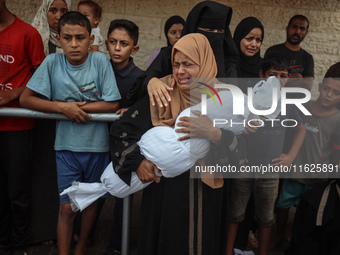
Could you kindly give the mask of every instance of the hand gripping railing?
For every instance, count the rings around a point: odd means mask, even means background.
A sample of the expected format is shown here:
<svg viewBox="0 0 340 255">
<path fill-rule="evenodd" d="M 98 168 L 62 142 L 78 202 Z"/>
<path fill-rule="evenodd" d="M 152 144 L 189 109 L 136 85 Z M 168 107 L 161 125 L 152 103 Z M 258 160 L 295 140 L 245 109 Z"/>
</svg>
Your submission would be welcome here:
<svg viewBox="0 0 340 255">
<path fill-rule="evenodd" d="M 0 107 L 0 116 L 11 117 L 16 117 L 35 118 L 46 119 L 69 120 L 66 116 L 62 114 L 52 113 L 45 113 L 37 111 L 27 109 L 23 108 L 18 108 Z M 131 207 L 131 203 L 132 195 L 124 198 L 123 202 L 122 237 L 122 246 L 121 255 L 129 255 L 129 241 L 130 231 Z M 91 121 L 107 122 L 111 122 L 117 119 L 119 115 L 112 113 L 88 113 L 92 117 Z"/>
</svg>

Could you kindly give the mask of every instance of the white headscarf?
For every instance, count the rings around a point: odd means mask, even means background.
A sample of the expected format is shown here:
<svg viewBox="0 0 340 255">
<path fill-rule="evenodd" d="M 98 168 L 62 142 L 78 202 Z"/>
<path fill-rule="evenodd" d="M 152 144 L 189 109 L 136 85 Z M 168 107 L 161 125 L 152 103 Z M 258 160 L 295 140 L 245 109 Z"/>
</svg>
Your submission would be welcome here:
<svg viewBox="0 0 340 255">
<path fill-rule="evenodd" d="M 48 17 L 48 12 L 50 8 L 50 7 L 55 0 L 43 0 L 43 2 L 38 11 L 32 22 L 32 26 L 36 28 L 40 34 L 42 38 L 44 47 L 44 51 L 46 56 L 49 55 L 49 42 L 56 46 L 56 52 L 63 52 L 61 47 L 58 43 L 56 37 L 57 31 L 56 31 L 49 26 Z M 71 0 L 62 0 L 66 3 L 69 12 L 70 10 L 71 12 Z"/>
</svg>

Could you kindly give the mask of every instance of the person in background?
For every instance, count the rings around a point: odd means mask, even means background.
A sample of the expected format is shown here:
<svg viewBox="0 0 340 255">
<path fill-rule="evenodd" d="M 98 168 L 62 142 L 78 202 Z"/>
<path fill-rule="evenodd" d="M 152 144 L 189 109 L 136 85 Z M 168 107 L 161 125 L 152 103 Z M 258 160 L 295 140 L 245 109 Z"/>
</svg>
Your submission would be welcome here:
<svg viewBox="0 0 340 255">
<path fill-rule="evenodd" d="M 247 204 L 251 193 L 254 193 L 255 205 L 255 216 L 259 226 L 259 245 L 258 255 L 264 255 L 268 254 L 268 248 L 270 239 L 271 227 L 275 222 L 274 213 L 275 202 L 278 194 L 279 181 L 278 176 L 269 174 L 268 176 L 255 176 L 255 178 L 243 178 L 233 179 L 231 188 L 230 216 L 229 220 L 227 246 L 227 255 L 233 255 L 234 244 L 239 222 L 243 221 Z M 297 108 L 295 105 L 287 105 L 287 115 L 279 114 L 276 118 L 281 120 L 288 119 L 292 119 L 296 121 L 296 126 L 292 128 L 295 134 L 292 146 L 287 154 L 282 153 L 283 146 L 286 129 L 284 126 L 277 124 L 273 126 L 266 124 L 258 128 L 256 132 L 246 132 L 247 148 L 247 157 L 246 164 L 249 166 L 260 166 L 264 165 L 281 166 L 289 166 L 293 161 L 297 155 L 303 142 L 306 132 Z M 281 87 L 284 87 L 289 77 L 289 60 L 288 56 L 279 52 L 273 52 L 265 57 L 262 62 L 260 73 L 260 77 L 266 79 L 273 75 L 280 80 Z"/>
<path fill-rule="evenodd" d="M 243 93 L 247 94 L 247 87 L 253 87 L 260 79 L 259 74 L 262 61 L 260 54 L 260 48 L 262 44 L 264 36 L 264 28 L 261 22 L 256 17 L 246 17 L 237 26 L 234 32 L 234 36 L 233 38 L 239 54 L 239 62 L 237 66 L 237 78 L 238 76 L 237 84 Z M 254 203 L 254 198 L 252 194 L 246 209 L 245 219 L 239 226 L 235 243 L 235 247 L 244 250 L 249 246 L 253 248 L 257 248 L 258 242 L 254 234 L 257 228 L 257 223 L 253 218 L 255 210 Z"/>
<path fill-rule="evenodd" d="M 237 73 L 236 69 L 238 57 L 238 53 L 229 28 L 232 15 L 232 8 L 222 4 L 212 1 L 202 1 L 193 7 L 187 17 L 185 25 L 182 32 L 182 36 L 192 33 L 200 33 L 206 36 L 210 43 L 217 63 L 218 72 L 216 77 L 229 78 L 237 78 Z M 151 103 L 155 105 L 155 102 L 161 106 L 165 105 L 171 100 L 167 91 L 172 89 L 160 82 L 158 78 L 163 77 L 172 73 L 171 58 L 172 45 L 161 49 L 162 50 L 144 74 L 133 83 L 127 96 L 131 101 L 135 102 L 146 94 L 149 94 Z"/>
<path fill-rule="evenodd" d="M 340 61 L 330 67 L 323 80 L 319 85 L 319 97 L 314 101 L 310 101 L 305 104 L 306 109 L 313 115 L 302 115 L 302 119 L 306 129 L 306 135 L 305 140 L 298 155 L 293 164 L 297 166 L 324 166 L 333 163 L 340 165 L 340 111 L 335 107 L 340 101 Z M 285 229 L 289 214 L 289 208 L 293 206 L 298 206 L 300 199 L 304 193 L 310 190 L 316 185 L 326 181 L 328 177 L 326 174 L 321 175 L 313 174 L 314 178 L 304 179 L 300 178 L 288 179 L 284 179 L 276 205 L 277 209 L 276 216 L 277 225 L 276 237 L 273 241 L 272 246 L 276 245 L 284 241 L 291 242 L 291 232 L 285 236 Z M 336 158 L 337 162 L 331 162 Z"/>
<path fill-rule="evenodd" d="M 89 52 L 98 51 L 103 52 L 104 48 L 104 40 L 100 32 L 99 23 L 101 19 L 102 12 L 102 8 L 95 2 L 91 0 L 83 0 L 78 3 L 78 6 L 77 11 L 81 13 L 86 16 L 89 20 L 91 24 L 91 35 L 94 35 L 94 40 L 93 44 L 89 47 Z"/>
<path fill-rule="evenodd" d="M 293 234 L 291 243 L 285 254 L 288 255 L 298 255 L 302 254 L 315 255 L 336 255 L 340 254 L 340 238 L 339 234 L 340 222 L 340 179 L 336 179 L 322 184 L 315 187 L 302 196 L 301 200 L 297 208 L 293 225 Z"/>
<path fill-rule="evenodd" d="M 0 117 L 0 226 L 0 254 L 4 254 L 11 249 L 11 255 L 22 255 L 26 254 L 25 249 L 29 241 L 30 232 L 31 206 L 31 168 L 30 168 L 32 152 L 32 129 L 34 125 L 34 119 L 7 117 Z M 41 37 L 36 29 L 21 20 L 7 9 L 5 0 L 0 0 L 0 107 L 20 108 L 19 102 L 19 98 L 33 73 L 43 61 L 45 57 L 43 45 Z"/>
<path fill-rule="evenodd" d="M 178 41 L 181 36 L 182 31 L 185 24 L 185 20 L 182 17 L 175 15 L 169 18 L 166 22 L 164 28 L 164 33 L 167 40 L 167 46 L 172 46 Z M 148 59 L 146 67 L 148 68 L 153 61 L 157 56 L 159 53 L 161 49 L 159 48 L 154 51 Z"/>
<path fill-rule="evenodd" d="M 301 87 L 310 90 L 312 89 L 314 73 L 314 60 L 312 55 L 302 48 L 300 45 L 303 40 L 308 33 L 309 26 L 309 22 L 308 18 L 302 15 L 295 15 L 290 19 L 287 27 L 286 28 L 286 40 L 284 43 L 272 46 L 268 48 L 265 54 L 272 52 L 282 52 L 289 55 L 291 60 L 291 71 L 290 78 L 286 86 L 289 87 Z"/>
<path fill-rule="evenodd" d="M 121 114 L 124 110 L 124 108 L 128 108 L 133 105 L 127 98 L 126 96 L 132 82 L 138 77 L 143 74 L 143 71 L 134 64 L 132 56 L 138 52 L 139 48 L 138 44 L 139 28 L 135 23 L 131 21 L 123 19 L 118 19 L 111 21 L 108 33 L 107 40 L 105 41 L 106 47 L 109 52 L 111 58 L 110 60 L 115 76 L 118 88 L 121 95 L 120 108 L 116 113 Z M 109 247 L 108 247 L 104 255 L 111 255 L 120 254 L 121 246 L 122 225 L 123 205 L 123 199 L 117 197 L 114 210 L 114 220 L 112 228 Z"/>
<path fill-rule="evenodd" d="M 261 66 L 262 59 L 260 55 L 260 48 L 262 44 L 264 36 L 264 28 L 261 22 L 257 18 L 253 17 L 247 17 L 240 22 L 235 29 L 233 38 L 239 54 L 239 62 L 237 66 L 237 77 L 242 79 L 239 79 L 237 84 L 246 95 L 247 91 L 247 87 L 252 87 L 260 80 L 259 73 Z M 252 78 L 258 78 L 256 79 L 250 79 Z"/>
<path fill-rule="evenodd" d="M 44 47 L 44 51 L 46 56 L 52 53 L 58 53 L 62 52 L 62 48 L 57 39 L 56 38 L 58 27 L 58 22 L 61 16 L 67 12 L 71 10 L 71 6 L 72 0 L 43 0 L 42 4 L 39 9 L 34 18 L 32 24 L 32 26 L 36 28 L 40 34 L 42 38 Z"/>
</svg>

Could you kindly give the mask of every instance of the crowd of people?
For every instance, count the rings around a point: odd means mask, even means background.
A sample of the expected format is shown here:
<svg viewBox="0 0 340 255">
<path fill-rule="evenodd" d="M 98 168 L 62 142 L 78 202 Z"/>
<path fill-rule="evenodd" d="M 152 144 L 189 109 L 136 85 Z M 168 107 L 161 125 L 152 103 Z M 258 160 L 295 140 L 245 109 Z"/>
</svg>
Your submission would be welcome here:
<svg viewBox="0 0 340 255">
<path fill-rule="evenodd" d="M 194 115 L 182 115 L 183 110 L 199 104 L 206 87 L 217 93 L 221 90 L 214 86 L 226 78 L 250 97 L 251 88 L 273 86 L 311 90 L 314 76 L 314 61 L 312 55 L 299 46 L 308 33 L 309 19 L 302 15 L 295 15 L 290 19 L 286 28 L 286 42 L 268 48 L 262 59 L 260 52 L 265 29 L 260 20 L 254 17 L 246 17 L 237 25 L 233 37 L 229 27 L 232 16 L 232 8 L 213 1 L 203 1 L 194 6 L 185 19 L 176 15 L 166 21 L 164 31 L 167 41 L 167 46 L 152 52 L 145 72 L 134 64 L 133 57 L 138 51 L 139 28 L 134 22 L 124 19 L 112 20 L 104 40 L 98 25 L 101 19 L 102 9 L 94 0 L 80 0 L 76 11 L 72 11 L 71 0 L 44 0 L 30 26 L 6 8 L 6 0 L 0 0 L 0 107 L 22 107 L 43 112 L 64 114 L 69 120 L 37 120 L 25 118 L 0 117 L 0 254 L 25 255 L 28 244 L 40 242 L 49 243 L 57 242 L 59 255 L 68 255 L 72 244 L 76 255 L 86 254 L 87 245 L 93 240 L 96 223 L 107 194 L 90 204 L 80 212 L 76 212 L 73 198 L 63 192 L 77 183 L 102 183 L 112 174 L 127 187 L 133 187 L 136 179 L 145 186 L 142 199 L 137 250 L 139 255 L 192 254 L 214 255 L 221 254 L 240 254 L 248 248 L 258 248 L 258 255 L 267 255 L 270 249 L 283 242 L 289 242 L 287 254 L 335 255 L 340 253 L 339 215 L 340 205 L 340 183 L 336 175 L 314 174 L 285 179 L 278 175 L 242 175 L 235 179 L 215 172 L 192 175 L 191 171 L 183 171 L 168 177 L 162 176 L 167 164 L 173 168 L 179 167 L 179 158 L 168 152 L 165 167 L 151 160 L 140 141 L 146 133 L 155 127 L 170 127 L 176 140 L 165 143 L 179 143 L 201 139 L 207 140 L 210 149 L 206 156 L 197 158 L 189 154 L 189 160 L 201 167 L 217 164 L 239 168 L 243 166 L 314 166 L 340 168 L 340 62 L 331 66 L 319 86 L 317 99 L 301 105 L 288 104 L 285 113 L 281 112 L 273 117 L 278 121 L 266 122 L 267 114 L 247 122 L 241 135 L 214 124 L 202 111 L 193 111 Z M 123 210 L 121 197 L 116 199 L 110 244 L 105 255 L 120 254 Z M 90 113 L 118 113 L 121 117 L 111 123 L 91 121 Z M 297 209 L 292 232 L 286 231 L 289 210 L 294 205 Z M 293 102 L 301 102 L 301 93 L 290 93 L 287 98 Z M 158 148 L 166 146 L 154 138 L 149 146 Z M 280 125 L 287 119 L 296 123 L 293 128 Z M 35 232 L 35 225 L 45 221 L 44 229 Z M 300 107 L 304 107 L 311 115 L 303 114 Z M 179 153 L 188 153 L 183 145 Z M 102 53 L 105 46 L 110 58 Z"/>
</svg>

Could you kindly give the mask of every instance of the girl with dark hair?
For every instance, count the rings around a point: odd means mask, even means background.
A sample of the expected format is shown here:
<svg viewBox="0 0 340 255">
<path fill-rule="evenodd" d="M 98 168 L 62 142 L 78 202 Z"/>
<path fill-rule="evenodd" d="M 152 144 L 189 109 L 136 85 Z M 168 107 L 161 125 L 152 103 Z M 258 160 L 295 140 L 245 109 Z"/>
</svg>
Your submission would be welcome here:
<svg viewBox="0 0 340 255">
<path fill-rule="evenodd" d="M 253 87 L 259 80 L 259 75 L 262 59 L 260 55 L 260 49 L 264 36 L 264 29 L 262 24 L 257 18 L 253 17 L 247 17 L 240 22 L 236 28 L 234 34 L 234 41 L 238 51 L 239 55 L 239 62 L 237 66 L 237 77 L 243 79 L 238 79 L 238 85 L 242 90 L 245 94 L 247 91 L 247 87 Z M 250 79 L 252 78 L 258 78 L 258 79 Z"/>
<path fill-rule="evenodd" d="M 169 18 L 166 22 L 164 28 L 164 33 L 167 40 L 167 46 L 172 46 L 178 41 L 181 36 L 182 31 L 185 24 L 185 20 L 181 17 L 177 15 L 174 15 Z M 147 62 L 147 66 L 146 67 L 148 68 L 157 56 L 161 50 L 161 48 L 154 50 Z"/>
</svg>

